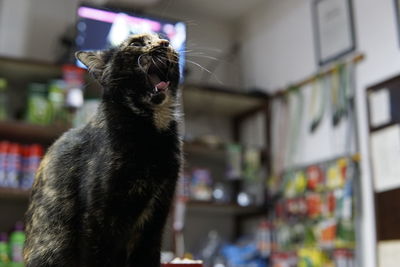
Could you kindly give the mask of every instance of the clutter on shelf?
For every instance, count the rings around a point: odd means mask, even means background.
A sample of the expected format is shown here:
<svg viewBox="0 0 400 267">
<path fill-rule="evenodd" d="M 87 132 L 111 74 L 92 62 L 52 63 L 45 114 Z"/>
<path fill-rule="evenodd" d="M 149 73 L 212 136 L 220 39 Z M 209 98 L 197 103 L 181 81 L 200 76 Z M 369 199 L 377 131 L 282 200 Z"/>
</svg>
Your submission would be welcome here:
<svg viewBox="0 0 400 267">
<path fill-rule="evenodd" d="M 358 179 L 358 162 L 356 158 L 346 157 L 292 170 L 285 172 L 281 179 L 271 182 L 279 184 L 272 186 L 280 190 L 272 192 L 275 196 L 274 210 L 270 215 L 270 220 L 273 231 L 271 245 L 273 249 L 271 259 L 272 266 L 307 266 L 330 266 L 335 263 L 333 266 L 348 267 L 353 266 L 355 243 L 355 235 L 354 192 L 355 184 Z"/>
<path fill-rule="evenodd" d="M 61 78 L 48 78 L 47 81 L 23 81 L 27 84 L 23 88 L 26 93 L 26 101 L 23 110 L 12 108 L 10 103 L 14 103 L 16 99 L 12 99 L 12 94 L 14 80 L 9 81 L 5 78 L 0 77 L 0 120 L 22 120 L 30 124 L 47 125 L 62 127 L 69 126 L 78 126 L 88 121 L 97 107 L 99 101 L 95 99 L 84 99 L 84 89 L 86 70 L 80 68 L 72 65 L 58 66 L 61 70 Z M 25 93 L 20 94 L 25 96 Z"/>
<path fill-rule="evenodd" d="M 39 165 L 44 152 L 44 148 L 40 144 L 25 145 L 4 141 L 0 141 L 0 187 L 11 188 L 30 189 L 33 183 L 35 174 Z"/>
<path fill-rule="evenodd" d="M 217 148 L 205 146 L 205 154 L 212 154 L 217 149 L 222 164 L 225 169 L 223 173 L 216 174 L 215 170 L 207 166 L 207 162 L 203 162 L 203 166 L 193 165 L 189 168 L 187 166 L 178 184 L 178 195 L 185 200 L 203 201 L 217 203 L 235 203 L 241 206 L 259 206 L 263 204 L 264 199 L 263 178 L 265 174 L 261 160 L 262 149 L 248 148 L 242 145 L 231 143 L 233 144 L 222 145 Z M 187 147 L 187 155 L 196 154 L 197 150 L 195 153 L 188 142 Z M 240 185 L 239 188 L 234 188 L 238 181 Z"/>
<path fill-rule="evenodd" d="M 18 221 L 15 225 L 14 230 L 9 234 L 2 232 L 0 234 L 0 266 L 7 267 L 22 267 L 24 266 L 22 253 L 25 241 L 25 236 L 23 223 Z"/>
</svg>

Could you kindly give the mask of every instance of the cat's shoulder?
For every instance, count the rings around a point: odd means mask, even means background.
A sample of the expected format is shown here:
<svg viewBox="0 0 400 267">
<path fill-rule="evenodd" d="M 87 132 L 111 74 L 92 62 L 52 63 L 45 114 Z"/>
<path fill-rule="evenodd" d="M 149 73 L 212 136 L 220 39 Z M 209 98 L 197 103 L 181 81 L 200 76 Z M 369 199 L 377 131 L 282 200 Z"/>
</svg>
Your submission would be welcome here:
<svg viewBox="0 0 400 267">
<path fill-rule="evenodd" d="M 53 144 L 49 149 L 49 152 L 55 153 L 53 152 L 61 151 L 70 150 L 77 147 L 82 146 L 83 143 L 85 143 L 84 127 L 79 127 L 81 128 L 72 128 L 67 131 L 60 136 Z"/>
</svg>

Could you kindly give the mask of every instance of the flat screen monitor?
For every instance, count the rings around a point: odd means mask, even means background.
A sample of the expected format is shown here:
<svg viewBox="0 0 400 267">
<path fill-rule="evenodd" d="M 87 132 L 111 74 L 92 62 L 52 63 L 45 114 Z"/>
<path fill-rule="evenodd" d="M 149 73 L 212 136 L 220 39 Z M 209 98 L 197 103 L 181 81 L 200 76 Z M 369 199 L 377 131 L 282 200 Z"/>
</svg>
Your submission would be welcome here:
<svg viewBox="0 0 400 267">
<path fill-rule="evenodd" d="M 78 17 L 76 43 L 77 50 L 100 50 L 109 48 L 120 44 L 129 34 L 146 33 L 153 33 L 160 34 L 163 38 L 168 39 L 174 48 L 180 55 L 180 64 L 181 81 L 183 80 L 184 56 L 186 41 L 186 25 L 182 22 L 148 17 L 127 12 L 123 12 L 111 9 L 102 8 L 85 5 L 80 5 L 77 10 Z M 78 66 L 83 67 L 83 64 L 77 61 Z"/>
</svg>

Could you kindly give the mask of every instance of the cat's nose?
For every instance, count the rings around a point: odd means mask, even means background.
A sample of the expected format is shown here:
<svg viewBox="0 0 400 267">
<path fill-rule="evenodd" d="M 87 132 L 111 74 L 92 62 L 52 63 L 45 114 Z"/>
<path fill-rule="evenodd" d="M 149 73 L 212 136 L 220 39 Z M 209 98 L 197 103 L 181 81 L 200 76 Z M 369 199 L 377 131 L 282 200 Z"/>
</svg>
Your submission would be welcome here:
<svg viewBox="0 0 400 267">
<path fill-rule="evenodd" d="M 168 40 L 163 39 L 159 41 L 159 45 L 162 47 L 168 47 L 170 43 Z"/>
</svg>

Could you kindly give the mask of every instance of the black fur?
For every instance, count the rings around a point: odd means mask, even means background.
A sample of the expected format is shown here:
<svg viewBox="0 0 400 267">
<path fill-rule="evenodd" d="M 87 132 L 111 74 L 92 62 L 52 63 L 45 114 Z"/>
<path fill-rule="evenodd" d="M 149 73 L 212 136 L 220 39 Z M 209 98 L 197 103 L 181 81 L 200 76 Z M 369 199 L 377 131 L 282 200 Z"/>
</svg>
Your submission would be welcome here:
<svg viewBox="0 0 400 267">
<path fill-rule="evenodd" d="M 160 249 L 163 230 L 174 195 L 176 182 L 181 168 L 181 143 L 178 134 L 178 121 L 175 117 L 177 106 L 177 91 L 179 76 L 177 61 L 177 54 L 160 39 L 152 35 L 132 36 L 118 48 L 99 53 L 85 53 L 77 55 L 104 88 L 103 100 L 94 118 L 84 127 L 68 131 L 51 147 L 42 162 L 33 187 L 30 206 L 27 215 L 27 239 L 24 251 L 26 266 L 31 267 L 62 266 L 115 266 L 156 267 L 160 266 Z M 154 92 L 154 81 L 150 77 L 152 72 L 162 80 L 170 81 L 169 89 L 165 92 Z M 139 46 L 131 46 L 132 41 L 142 40 L 143 44 Z M 143 59 L 143 55 L 147 57 L 147 61 Z"/>
</svg>

